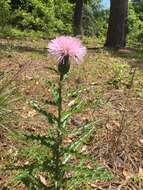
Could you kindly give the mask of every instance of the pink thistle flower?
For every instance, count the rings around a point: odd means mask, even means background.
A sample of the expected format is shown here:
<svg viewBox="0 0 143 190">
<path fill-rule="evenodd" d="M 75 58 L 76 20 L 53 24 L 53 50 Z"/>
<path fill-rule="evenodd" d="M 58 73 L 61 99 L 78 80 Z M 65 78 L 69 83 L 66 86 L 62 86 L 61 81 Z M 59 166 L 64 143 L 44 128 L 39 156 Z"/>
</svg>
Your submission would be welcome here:
<svg viewBox="0 0 143 190">
<path fill-rule="evenodd" d="M 68 36 L 61 36 L 54 39 L 49 43 L 48 48 L 49 53 L 57 58 L 58 61 L 62 61 L 65 56 L 68 56 L 77 63 L 79 63 L 83 61 L 83 57 L 85 56 L 86 52 L 86 48 L 81 44 L 80 40 L 74 37 Z"/>
</svg>

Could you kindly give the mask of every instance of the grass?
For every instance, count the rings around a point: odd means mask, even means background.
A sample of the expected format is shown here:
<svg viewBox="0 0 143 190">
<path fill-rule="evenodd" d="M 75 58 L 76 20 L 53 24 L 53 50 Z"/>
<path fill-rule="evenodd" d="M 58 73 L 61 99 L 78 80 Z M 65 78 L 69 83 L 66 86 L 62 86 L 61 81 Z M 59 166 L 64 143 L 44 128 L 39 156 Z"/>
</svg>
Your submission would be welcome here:
<svg viewBox="0 0 143 190">
<path fill-rule="evenodd" d="M 101 119 L 101 121 L 97 126 L 96 133 L 93 134 L 89 141 L 85 146 L 85 150 L 96 158 L 97 162 L 101 164 L 111 172 L 114 177 L 111 181 L 95 181 L 93 184 L 87 183 L 86 187 L 80 187 L 81 190 L 104 189 L 122 189 L 126 190 L 137 189 L 135 190 L 143 189 L 142 176 L 142 146 L 143 106 L 143 49 L 126 49 L 116 52 L 103 49 L 102 46 L 94 47 L 93 41 L 83 39 L 90 46 L 85 62 L 79 66 L 72 64 L 71 72 L 66 82 L 65 88 L 67 93 L 65 96 L 65 106 L 68 106 L 68 103 L 73 101 L 75 96 L 78 96 L 86 102 L 86 109 L 81 113 L 74 115 L 70 122 L 73 127 L 79 127 L 81 123 L 86 122 L 94 118 Z M 42 134 L 46 132 L 48 125 L 39 115 L 33 111 L 29 104 L 29 100 L 35 100 L 41 103 L 50 97 L 49 89 L 46 87 L 45 80 L 56 80 L 56 76 L 52 72 L 48 70 L 48 66 L 55 66 L 54 62 L 47 54 L 47 40 L 35 40 L 27 38 L 21 39 L 16 39 L 1 39 L 0 44 L 0 63 L 2 71 L 11 73 L 12 76 L 18 73 L 14 79 L 14 83 L 23 99 L 15 104 L 15 108 L 20 116 L 19 124 L 14 127 L 22 131 L 31 131 Z M 29 147 L 18 140 L 9 138 L 6 131 L 0 129 L 1 131 L 1 168 L 10 163 L 17 163 L 17 156 L 21 163 L 29 162 L 17 153 L 17 148 Z M 11 176 L 15 174 L 11 172 L 1 172 L 0 186 L 4 188 L 8 187 L 13 190 L 27 190 L 20 184 L 16 184 L 10 181 Z M 73 89 L 77 92 L 73 94 Z M 133 74 L 135 68 L 135 74 Z"/>
</svg>

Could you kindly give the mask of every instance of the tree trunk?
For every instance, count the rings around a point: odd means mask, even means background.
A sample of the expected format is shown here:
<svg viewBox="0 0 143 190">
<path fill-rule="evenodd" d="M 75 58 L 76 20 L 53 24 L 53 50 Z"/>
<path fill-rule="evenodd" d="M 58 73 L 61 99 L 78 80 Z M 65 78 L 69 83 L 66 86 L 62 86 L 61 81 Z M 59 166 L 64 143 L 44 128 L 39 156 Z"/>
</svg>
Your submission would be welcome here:
<svg viewBox="0 0 143 190">
<path fill-rule="evenodd" d="M 127 25 L 128 6 L 128 0 L 110 0 L 111 2 L 110 10 L 110 14 L 108 28 L 107 37 L 105 45 L 105 47 L 114 48 L 121 48 L 125 47 L 126 43 Z"/>
<path fill-rule="evenodd" d="M 76 0 L 75 8 L 74 12 L 73 21 L 73 32 L 75 36 L 77 35 L 81 35 L 82 33 L 82 13 L 84 0 Z"/>
</svg>

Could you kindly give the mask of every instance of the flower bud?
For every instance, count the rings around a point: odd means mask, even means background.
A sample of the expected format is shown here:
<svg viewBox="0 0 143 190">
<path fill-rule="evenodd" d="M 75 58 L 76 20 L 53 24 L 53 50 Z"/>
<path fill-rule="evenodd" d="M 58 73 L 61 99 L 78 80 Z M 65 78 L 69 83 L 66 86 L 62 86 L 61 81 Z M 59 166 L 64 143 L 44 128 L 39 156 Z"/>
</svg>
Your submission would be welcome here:
<svg viewBox="0 0 143 190">
<path fill-rule="evenodd" d="M 62 60 L 58 63 L 58 70 L 60 73 L 60 74 L 64 75 L 69 72 L 70 66 L 69 55 L 65 55 L 67 56 L 64 56 Z"/>
</svg>

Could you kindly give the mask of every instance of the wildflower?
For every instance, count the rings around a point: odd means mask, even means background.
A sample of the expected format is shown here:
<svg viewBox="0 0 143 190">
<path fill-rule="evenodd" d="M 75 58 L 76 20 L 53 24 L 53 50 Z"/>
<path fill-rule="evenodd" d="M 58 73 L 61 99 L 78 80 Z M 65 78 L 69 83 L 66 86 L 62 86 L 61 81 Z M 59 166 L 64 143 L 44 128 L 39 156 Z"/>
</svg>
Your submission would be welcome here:
<svg viewBox="0 0 143 190">
<path fill-rule="evenodd" d="M 85 57 L 86 52 L 86 48 L 81 44 L 80 40 L 74 37 L 68 36 L 61 36 L 54 39 L 50 42 L 48 46 L 49 52 L 51 55 L 56 56 L 57 60 L 59 61 L 63 61 L 64 58 L 69 59 L 71 58 L 73 60 L 78 64 L 78 63 L 82 62 L 84 55 Z"/>
</svg>

